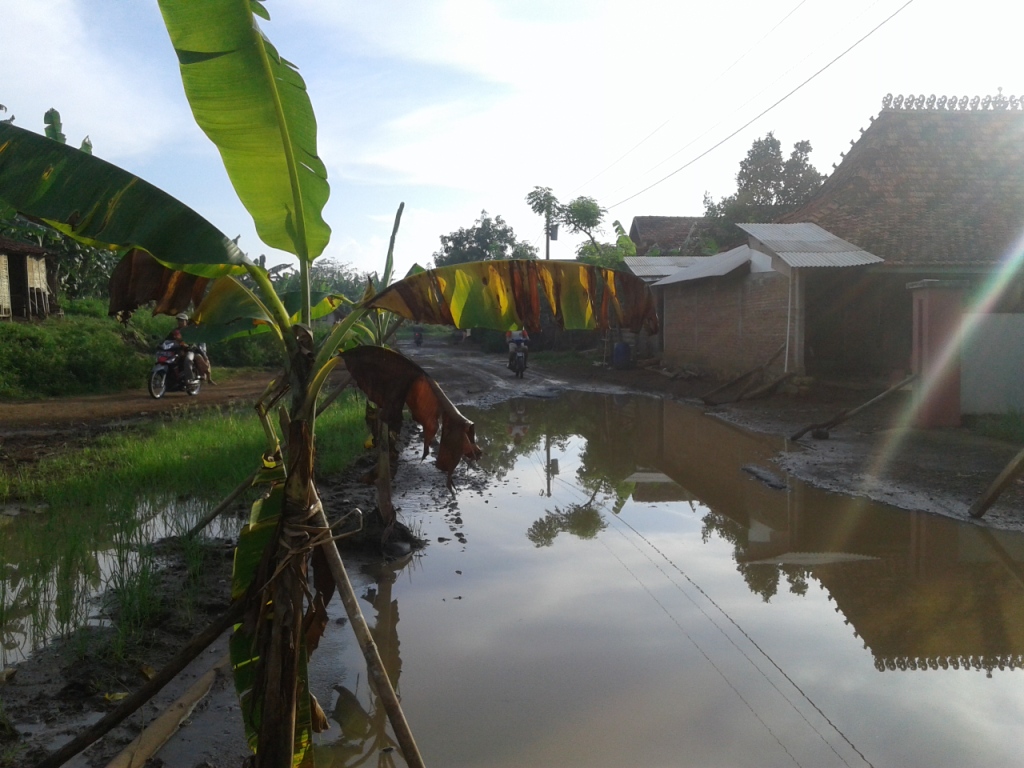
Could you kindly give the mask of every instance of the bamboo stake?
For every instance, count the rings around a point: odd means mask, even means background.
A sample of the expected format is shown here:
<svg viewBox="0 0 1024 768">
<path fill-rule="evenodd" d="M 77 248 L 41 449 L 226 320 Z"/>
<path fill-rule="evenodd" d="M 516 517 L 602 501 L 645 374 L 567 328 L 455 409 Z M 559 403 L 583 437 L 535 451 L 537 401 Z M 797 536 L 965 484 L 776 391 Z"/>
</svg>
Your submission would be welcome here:
<svg viewBox="0 0 1024 768">
<path fill-rule="evenodd" d="M 852 409 L 844 410 L 828 421 L 807 426 L 792 435 L 789 439 L 798 440 L 809 431 L 822 429 L 828 430 L 849 419 L 871 406 L 879 402 L 908 384 L 916 378 L 916 374 L 912 374 L 903 380 L 860 406 Z"/>
<path fill-rule="evenodd" d="M 205 528 L 247 489 L 252 486 L 259 470 L 255 470 L 244 480 L 223 500 L 191 529 L 186 534 L 186 538 L 192 538 Z"/>
<path fill-rule="evenodd" d="M 213 667 L 192 684 L 184 694 L 151 723 L 118 755 L 108 764 L 106 768 L 142 768 L 148 760 L 161 749 L 180 727 L 181 723 L 189 716 L 196 706 L 209 692 L 218 676 L 226 673 L 230 668 L 230 656 L 226 653 Z"/>
<path fill-rule="evenodd" d="M 985 513 L 1014 479 L 1024 471 L 1024 449 L 1011 460 L 988 488 L 970 509 L 969 513 L 972 518 L 981 518 Z"/>
<path fill-rule="evenodd" d="M 751 391 L 745 391 L 736 398 L 737 402 L 745 400 L 754 399 L 770 394 L 783 383 L 794 376 L 794 372 L 790 371 L 782 374 L 766 384 L 758 388 Z"/>
<path fill-rule="evenodd" d="M 368 672 L 374 682 L 405 759 L 410 768 L 424 768 L 424 763 L 395 691 L 387 674 L 376 644 L 363 615 L 335 542 L 331 541 L 322 546 L 350 622 L 367 664 Z M 324 528 L 329 526 L 321 505 L 315 517 L 316 524 Z"/>
<path fill-rule="evenodd" d="M 767 369 L 778 357 L 785 349 L 786 346 L 784 342 L 768 361 L 738 376 L 719 386 L 702 396 L 701 399 L 705 404 L 713 406 L 720 404 L 710 400 L 712 396 L 754 375 Z"/>
<path fill-rule="evenodd" d="M 164 668 L 95 724 L 68 743 L 42 760 L 35 768 L 57 768 L 98 740 L 132 714 L 163 688 L 186 666 L 222 634 L 242 619 L 247 601 L 244 597 L 233 602 L 227 612 L 217 619 L 178 652 Z"/>
</svg>

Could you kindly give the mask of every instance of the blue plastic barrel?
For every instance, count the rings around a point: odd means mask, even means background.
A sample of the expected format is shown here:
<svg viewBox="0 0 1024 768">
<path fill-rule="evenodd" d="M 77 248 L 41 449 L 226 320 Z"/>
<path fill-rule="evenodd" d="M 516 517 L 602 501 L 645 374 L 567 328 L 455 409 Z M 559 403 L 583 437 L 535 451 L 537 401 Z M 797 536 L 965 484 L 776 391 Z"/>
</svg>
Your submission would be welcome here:
<svg viewBox="0 0 1024 768">
<path fill-rule="evenodd" d="M 630 345 L 626 342 L 619 342 L 614 345 L 612 359 L 612 366 L 617 369 L 625 369 L 631 367 L 631 352 Z"/>
</svg>

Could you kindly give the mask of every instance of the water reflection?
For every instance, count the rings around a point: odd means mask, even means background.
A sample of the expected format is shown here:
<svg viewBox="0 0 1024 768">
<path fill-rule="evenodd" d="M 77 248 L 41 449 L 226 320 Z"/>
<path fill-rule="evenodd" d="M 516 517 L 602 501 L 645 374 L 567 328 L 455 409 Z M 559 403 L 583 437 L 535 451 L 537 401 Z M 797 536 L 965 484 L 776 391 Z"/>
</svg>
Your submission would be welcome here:
<svg viewBox="0 0 1024 768">
<path fill-rule="evenodd" d="M 375 765 L 379 768 L 390 768 L 396 765 L 397 743 L 390 734 L 387 715 L 375 686 L 369 679 L 368 705 L 363 707 L 358 687 L 354 690 L 338 683 L 332 687 L 337 695 L 330 717 L 340 728 L 341 736 L 316 748 L 316 765 L 320 768 L 352 768 L 365 765 Z M 400 655 L 397 627 L 399 618 L 398 601 L 392 597 L 392 589 L 397 576 L 412 560 L 408 557 L 392 563 L 377 563 L 364 567 L 363 573 L 373 581 L 362 597 L 373 608 L 374 616 L 366 618 L 389 679 L 398 692 L 402 665 Z"/>
<path fill-rule="evenodd" d="M 732 544 L 736 568 L 751 591 L 769 603 L 782 589 L 801 597 L 813 581 L 822 586 L 855 634 L 871 652 L 878 671 L 951 668 L 1017 669 L 1024 661 L 1024 537 L 925 514 L 896 510 L 860 499 L 830 494 L 790 479 L 787 490 L 774 489 L 741 471 L 752 463 L 774 472 L 770 457 L 786 447 L 782 440 L 753 435 L 682 404 L 655 398 L 570 393 L 556 400 L 517 400 L 500 409 L 473 414 L 485 452 L 480 466 L 495 478 L 504 478 L 518 458 L 540 466 L 547 496 L 553 482 L 561 481 L 552 449 L 564 454 L 574 440 L 580 443 L 574 483 L 587 496 L 578 503 L 551 507 L 527 529 L 526 536 L 536 547 L 550 547 L 562 531 L 587 540 L 599 535 L 627 501 L 651 503 L 677 501 L 700 504 L 704 542 L 715 536 Z"/>
<path fill-rule="evenodd" d="M 164 497 L 137 499 L 133 497 L 113 500 L 103 509 L 76 507 L 51 509 L 43 514 L 23 514 L 6 522 L 0 542 L 0 667 L 18 663 L 56 637 L 68 637 L 81 626 L 110 624 L 111 606 L 99 600 L 107 590 L 143 599 L 158 556 L 147 545 L 163 538 L 185 533 L 211 506 L 205 499 Z M 237 536 L 239 521 L 223 517 L 214 522 L 205 533 L 215 538 Z M 141 604 L 135 607 L 146 611 L 146 605 Z"/>
</svg>

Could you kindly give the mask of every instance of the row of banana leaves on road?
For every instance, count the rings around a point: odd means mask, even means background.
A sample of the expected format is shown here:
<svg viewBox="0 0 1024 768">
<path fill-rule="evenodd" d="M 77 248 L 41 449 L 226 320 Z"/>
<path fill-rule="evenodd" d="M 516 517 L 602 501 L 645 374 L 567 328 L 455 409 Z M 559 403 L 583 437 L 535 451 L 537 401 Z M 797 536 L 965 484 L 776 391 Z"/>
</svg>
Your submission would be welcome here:
<svg viewBox="0 0 1024 768">
<path fill-rule="evenodd" d="M 265 268 L 196 211 L 129 172 L 81 151 L 7 123 L 0 124 L 0 207 L 46 224 L 82 242 L 124 253 L 110 280 L 111 312 L 125 318 L 138 306 L 154 301 L 154 312 L 175 314 L 193 306 L 192 317 L 207 341 L 252 333 L 272 333 L 280 344 L 283 375 L 270 386 L 264 403 L 283 401 L 279 432 L 262 410 L 268 443 L 264 456 L 254 456 L 254 467 L 267 466 L 257 479 L 268 487 L 238 545 L 232 598 L 245 604 L 232 641 L 232 663 L 256 766 L 312 766 L 312 732 L 325 726 L 321 708 L 310 693 L 305 664 L 326 624 L 326 603 L 347 579 L 313 479 L 316 409 L 331 372 L 344 368 L 377 409 L 381 424 L 399 424 L 405 407 L 424 427 L 424 457 L 438 432 L 437 466 L 450 477 L 461 460 L 478 455 L 473 427 L 422 369 L 383 343 L 398 317 L 459 328 L 538 329 L 545 308 L 563 328 L 598 329 L 612 326 L 657 332 L 657 319 L 649 289 L 634 276 L 571 261 L 490 261 L 426 270 L 415 268 L 403 279 L 392 283 L 395 245 L 402 213 L 399 205 L 383 270 L 367 285 L 365 294 L 319 343 L 314 341 L 311 323 L 346 302 L 343 296 L 310 292 L 308 267 L 327 247 L 331 232 L 322 215 L 329 193 L 326 167 L 317 152 L 315 115 L 299 70 L 279 54 L 259 25 L 270 18 L 262 0 L 158 0 L 194 118 L 219 151 L 229 179 L 265 245 L 294 255 L 298 261 L 301 289 L 278 295 Z M 398 737 L 409 765 L 423 764 L 410 734 Z M 388 711 L 397 732 L 408 729 L 401 714 Z"/>
</svg>

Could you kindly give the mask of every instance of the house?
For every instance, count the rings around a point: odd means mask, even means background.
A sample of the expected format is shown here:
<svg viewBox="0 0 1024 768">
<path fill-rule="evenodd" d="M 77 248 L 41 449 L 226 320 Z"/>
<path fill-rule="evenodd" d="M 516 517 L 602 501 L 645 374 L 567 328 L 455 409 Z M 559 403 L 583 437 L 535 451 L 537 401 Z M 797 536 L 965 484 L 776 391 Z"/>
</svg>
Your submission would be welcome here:
<svg viewBox="0 0 1024 768">
<path fill-rule="evenodd" d="M 680 251 L 687 252 L 688 246 L 698 241 L 707 229 L 709 221 L 704 217 L 652 216 L 634 217 L 629 233 L 629 237 L 635 245 L 637 257 L 668 255 L 679 255 Z"/>
<path fill-rule="evenodd" d="M 41 247 L 0 237 L 0 320 L 9 320 L 15 318 L 46 317 L 57 306 L 55 292 L 47 273 L 47 251 Z"/>
<path fill-rule="evenodd" d="M 745 225 L 751 248 L 770 257 L 771 272 L 738 269 L 697 280 L 663 278 L 665 343 L 663 359 L 675 364 L 695 364 L 692 336 L 703 337 L 704 365 L 726 375 L 764 364 L 778 347 L 789 341 L 789 352 L 774 363 L 776 370 L 800 370 L 813 375 L 887 378 L 912 369 L 914 301 L 907 286 L 933 280 L 961 287 L 968 320 L 963 337 L 963 397 L 970 402 L 973 384 L 983 372 L 992 379 L 993 365 L 1009 370 L 1024 353 L 1024 283 L 1019 270 L 1024 244 L 1024 110 L 1020 99 L 1000 97 L 982 99 L 886 98 L 881 111 L 809 202 L 770 225 Z M 852 263 L 833 264 L 818 251 L 818 266 L 798 261 L 801 250 L 814 251 L 815 244 L 790 241 L 789 257 L 781 255 L 773 238 L 791 228 L 815 225 L 814 238 L 839 240 L 860 254 Z M 1020 397 L 1017 407 L 1024 407 L 1024 383 L 1019 392 L 990 393 L 989 405 L 966 406 L 964 410 L 1000 410 L 991 403 Z M 685 320 L 672 314 L 699 299 L 703 312 L 690 311 Z M 721 329 L 730 329 L 729 345 L 712 339 Z M 998 376 L 1010 386 L 1019 376 Z"/>
</svg>

